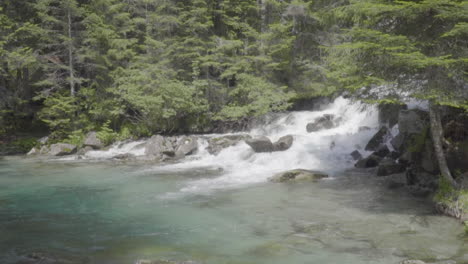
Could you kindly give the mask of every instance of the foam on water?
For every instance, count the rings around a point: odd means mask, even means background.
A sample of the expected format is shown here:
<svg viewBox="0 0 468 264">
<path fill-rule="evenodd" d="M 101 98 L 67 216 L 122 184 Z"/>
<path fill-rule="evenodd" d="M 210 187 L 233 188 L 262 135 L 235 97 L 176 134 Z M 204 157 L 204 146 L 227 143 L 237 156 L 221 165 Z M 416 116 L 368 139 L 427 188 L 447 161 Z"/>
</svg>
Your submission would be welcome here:
<svg viewBox="0 0 468 264">
<path fill-rule="evenodd" d="M 91 151 L 87 152 L 84 157 L 86 159 L 108 159 L 116 156 L 122 154 L 130 154 L 136 156 L 143 156 L 145 153 L 145 145 L 144 147 L 145 140 L 138 140 L 140 141 L 124 142 L 118 142 L 113 145 L 107 150 L 101 151 L 103 150 Z"/>
<path fill-rule="evenodd" d="M 205 149 L 207 144 L 206 140 L 200 140 L 202 147 L 197 156 L 185 162 L 163 166 L 155 166 L 150 170 L 159 171 L 166 171 L 189 170 L 193 168 L 216 167 L 223 170 L 223 175 L 217 178 L 200 179 L 191 182 L 181 189 L 181 193 L 208 192 L 216 189 L 229 188 L 265 181 L 274 174 L 282 171 L 300 168 L 325 171 L 332 175 L 354 166 L 349 154 L 358 148 L 364 155 L 366 152 L 362 149 L 378 128 L 378 116 L 376 108 L 359 102 L 354 102 L 340 97 L 327 107 L 320 111 L 303 111 L 286 113 L 278 116 L 268 124 L 259 126 L 248 133 L 253 136 L 266 136 L 274 141 L 285 135 L 294 135 L 294 142 L 291 148 L 286 151 L 267 153 L 256 153 L 245 143 L 241 143 L 223 150 L 217 155 L 210 155 Z M 325 114 L 331 114 L 341 119 L 338 126 L 334 128 L 311 133 L 306 132 L 306 125 Z M 364 126 L 371 129 L 358 129 Z"/>
</svg>

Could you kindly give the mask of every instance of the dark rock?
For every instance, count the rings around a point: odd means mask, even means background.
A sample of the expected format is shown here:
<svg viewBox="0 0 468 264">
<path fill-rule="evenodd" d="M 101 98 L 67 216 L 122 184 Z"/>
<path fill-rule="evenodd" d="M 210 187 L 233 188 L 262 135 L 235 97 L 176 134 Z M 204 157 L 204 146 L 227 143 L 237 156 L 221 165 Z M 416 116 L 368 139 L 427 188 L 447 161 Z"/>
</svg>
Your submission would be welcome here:
<svg viewBox="0 0 468 264">
<path fill-rule="evenodd" d="M 175 152 L 174 147 L 171 141 L 160 135 L 155 135 L 150 138 L 146 144 L 145 150 L 145 154 L 149 156 L 160 157 L 164 154 L 169 155 L 175 155 Z"/>
<path fill-rule="evenodd" d="M 268 181 L 275 182 L 300 181 L 308 180 L 309 181 L 316 181 L 323 178 L 327 178 L 328 174 L 324 173 L 324 172 L 308 170 L 300 169 L 297 169 L 280 173 L 279 173 L 268 179 L 270 180 Z"/>
<path fill-rule="evenodd" d="M 376 155 L 373 154 L 368 157 L 360 160 L 355 164 L 356 169 L 357 168 L 368 168 L 377 167 L 382 159 L 382 158 Z"/>
<path fill-rule="evenodd" d="M 387 176 L 389 175 L 401 173 L 405 171 L 405 166 L 401 164 L 396 163 L 393 159 L 385 158 L 387 159 L 382 160 L 379 165 L 377 171 L 377 176 Z"/>
<path fill-rule="evenodd" d="M 439 180 L 438 176 L 430 174 L 424 171 L 420 168 L 415 167 L 411 167 L 406 170 L 406 176 L 407 184 L 408 186 L 412 186 L 414 191 L 419 191 L 431 193 L 438 189 L 438 180 Z"/>
<path fill-rule="evenodd" d="M 225 136 L 213 138 L 208 139 L 208 145 L 207 150 L 210 154 L 215 155 L 219 154 L 223 149 L 236 145 L 240 142 L 244 140 L 251 139 L 251 135 L 229 135 Z"/>
<path fill-rule="evenodd" d="M 198 149 L 198 140 L 196 137 L 190 136 L 185 136 L 178 142 L 178 146 L 174 154 L 178 157 L 183 157 L 189 155 L 195 154 Z M 171 156 L 165 152 L 162 152 L 165 154 Z"/>
<path fill-rule="evenodd" d="M 397 159 L 402 155 L 398 152 L 396 151 L 392 151 L 386 156 L 388 157 L 395 160 L 399 160 Z"/>
<path fill-rule="evenodd" d="M 384 143 L 386 138 L 389 134 L 389 131 L 387 127 L 383 126 L 371 139 L 368 143 L 365 148 L 366 151 L 374 151 L 378 149 L 380 145 Z"/>
<path fill-rule="evenodd" d="M 178 261 L 160 260 L 139 260 L 134 263 L 136 264 L 200 264 L 200 263 L 192 261 Z"/>
<path fill-rule="evenodd" d="M 379 114 L 379 123 L 385 125 L 386 125 L 391 128 L 392 127 L 396 124 L 398 123 L 399 117 L 399 112 L 402 110 L 406 110 L 407 106 L 406 105 L 398 104 L 380 104 L 379 106 L 378 104 Z"/>
<path fill-rule="evenodd" d="M 254 150 L 254 151 L 258 153 L 265 152 L 271 152 L 275 150 L 274 146 L 270 139 L 264 136 L 260 136 L 252 139 L 248 139 L 244 141 Z"/>
<path fill-rule="evenodd" d="M 97 133 L 93 131 L 94 132 L 89 132 L 86 136 L 86 137 L 83 143 L 84 146 L 88 146 L 93 148 L 94 149 L 99 149 L 103 147 L 104 147 L 104 143 L 98 138 Z"/>
<path fill-rule="evenodd" d="M 351 154 L 350 152 L 351 157 L 355 160 L 359 160 L 363 158 L 362 157 L 361 153 L 357 150 L 353 151 Z"/>
<path fill-rule="evenodd" d="M 307 132 L 314 132 L 325 129 L 330 129 L 336 126 L 334 120 L 335 116 L 330 114 L 326 114 L 321 117 L 317 118 L 315 121 L 310 123 L 306 125 Z"/>
<path fill-rule="evenodd" d="M 76 264 L 81 263 L 81 262 L 69 260 L 67 259 L 58 258 L 40 253 L 32 253 L 20 258 L 15 264 Z"/>
<path fill-rule="evenodd" d="M 288 149 L 292 146 L 294 139 L 295 138 L 291 135 L 281 137 L 277 142 L 273 143 L 274 150 L 277 151 L 284 151 Z"/>
<path fill-rule="evenodd" d="M 428 113 L 421 110 L 414 109 L 412 110 L 404 110 L 400 111 L 398 123 L 400 133 L 407 134 L 420 134 L 429 126 L 429 122 Z"/>
<path fill-rule="evenodd" d="M 386 144 L 381 144 L 376 150 L 373 154 L 383 158 L 387 156 L 390 152 L 390 151 Z"/>
<path fill-rule="evenodd" d="M 50 146 L 50 150 L 47 154 L 54 156 L 59 156 L 70 155 L 76 153 L 77 149 L 78 148 L 74 145 L 65 143 L 56 143 L 58 144 L 53 144 Z"/>
<path fill-rule="evenodd" d="M 421 154 L 421 159 L 419 163 L 422 168 L 427 172 L 431 173 L 432 174 L 438 174 L 439 170 L 437 158 L 434 150 L 432 140 L 426 140 L 425 143 L 423 152 L 419 154 Z"/>
<path fill-rule="evenodd" d="M 407 138 L 405 134 L 401 133 L 398 134 L 398 135 L 391 139 L 390 143 L 395 150 L 401 152 L 403 151 L 406 146 L 405 144 L 406 142 L 406 138 Z"/>
<path fill-rule="evenodd" d="M 453 141 L 457 142 L 466 140 L 468 137 L 468 121 L 465 121 L 466 123 L 455 121 L 457 120 L 450 120 L 444 127 L 444 137 Z"/>
</svg>

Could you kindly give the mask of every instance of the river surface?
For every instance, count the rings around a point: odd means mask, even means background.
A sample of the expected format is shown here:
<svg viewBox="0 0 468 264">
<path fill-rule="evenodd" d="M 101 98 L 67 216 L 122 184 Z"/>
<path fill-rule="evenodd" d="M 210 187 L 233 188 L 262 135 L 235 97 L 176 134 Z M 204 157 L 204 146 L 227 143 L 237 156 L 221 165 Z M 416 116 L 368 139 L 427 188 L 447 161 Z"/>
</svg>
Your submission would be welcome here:
<svg viewBox="0 0 468 264">
<path fill-rule="evenodd" d="M 216 156 L 206 154 L 203 141 L 197 155 L 177 164 L 157 165 L 147 161 L 111 161 L 105 158 L 112 154 L 123 152 L 143 155 L 140 141 L 117 145 L 109 150 L 90 153 L 84 157 L 69 157 L 62 159 L 7 157 L 0 159 L 0 264 L 16 263 L 23 256 L 34 252 L 67 260 L 71 263 L 110 264 L 132 264 L 141 259 L 183 261 L 189 260 L 206 264 L 232 264 L 395 263 L 407 259 L 421 259 L 429 262 L 454 261 L 468 264 L 468 246 L 461 224 L 454 219 L 437 215 L 428 199 L 412 196 L 404 188 L 388 189 L 388 178 L 375 177 L 373 171 L 353 170 L 349 152 L 363 145 L 377 129 L 375 113 L 372 109 L 358 111 L 347 101 L 341 100 L 317 112 L 300 112 L 283 116 L 249 133 L 267 135 L 273 139 L 285 134 L 293 134 L 295 138 L 294 146 L 286 152 L 254 154 L 245 143 L 226 149 Z M 287 183 L 272 183 L 265 180 L 274 173 L 295 168 L 327 170 L 331 177 L 317 182 Z M 332 113 L 343 117 L 339 127 L 322 132 L 310 134 L 304 131 L 305 123 L 324 113 Z M 358 129 L 359 125 L 369 126 L 370 130 Z"/>
</svg>

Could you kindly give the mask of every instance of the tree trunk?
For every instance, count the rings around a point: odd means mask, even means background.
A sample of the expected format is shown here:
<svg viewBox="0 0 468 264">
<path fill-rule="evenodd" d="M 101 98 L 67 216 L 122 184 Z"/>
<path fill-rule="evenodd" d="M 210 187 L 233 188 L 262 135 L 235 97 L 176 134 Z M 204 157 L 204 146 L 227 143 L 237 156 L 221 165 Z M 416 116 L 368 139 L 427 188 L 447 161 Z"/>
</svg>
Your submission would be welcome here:
<svg viewBox="0 0 468 264">
<path fill-rule="evenodd" d="M 434 102 L 430 102 L 429 109 L 430 122 L 432 138 L 435 152 L 441 174 L 444 178 L 452 184 L 452 186 L 457 187 L 457 184 L 452 176 L 450 171 L 448 167 L 444 152 L 442 146 L 442 142 L 443 130 L 439 111 L 438 107 Z"/>
<path fill-rule="evenodd" d="M 69 79 L 70 86 L 70 90 L 71 96 L 75 96 L 75 83 L 74 76 L 73 57 L 73 51 L 72 32 L 72 24 L 71 11 L 69 7 L 67 11 L 68 25 L 68 33 L 69 43 L 68 47 L 69 71 L 69 75 L 70 81 Z"/>
</svg>

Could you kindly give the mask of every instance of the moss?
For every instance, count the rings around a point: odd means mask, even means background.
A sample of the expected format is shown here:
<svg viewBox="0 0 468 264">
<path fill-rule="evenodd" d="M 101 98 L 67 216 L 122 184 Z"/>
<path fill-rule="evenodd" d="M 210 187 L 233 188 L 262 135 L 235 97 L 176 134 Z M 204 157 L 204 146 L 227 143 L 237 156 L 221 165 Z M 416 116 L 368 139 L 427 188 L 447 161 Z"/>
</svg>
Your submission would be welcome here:
<svg viewBox="0 0 468 264">
<path fill-rule="evenodd" d="M 429 138 L 429 127 L 427 127 L 423 129 L 423 131 L 419 134 L 413 135 L 411 139 L 411 143 L 408 147 L 408 151 L 411 152 L 415 153 L 419 153 L 424 151 L 425 144 L 426 142 Z"/>
</svg>

